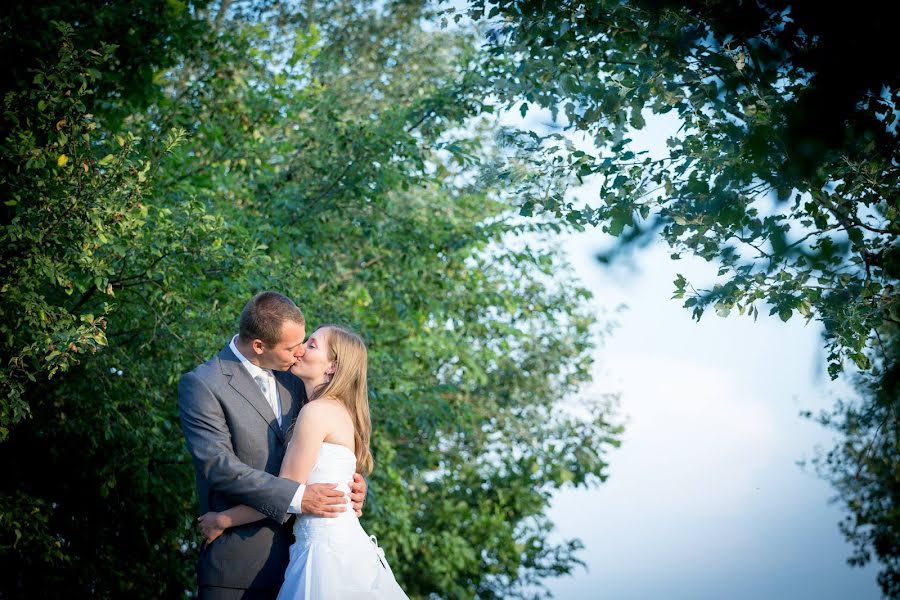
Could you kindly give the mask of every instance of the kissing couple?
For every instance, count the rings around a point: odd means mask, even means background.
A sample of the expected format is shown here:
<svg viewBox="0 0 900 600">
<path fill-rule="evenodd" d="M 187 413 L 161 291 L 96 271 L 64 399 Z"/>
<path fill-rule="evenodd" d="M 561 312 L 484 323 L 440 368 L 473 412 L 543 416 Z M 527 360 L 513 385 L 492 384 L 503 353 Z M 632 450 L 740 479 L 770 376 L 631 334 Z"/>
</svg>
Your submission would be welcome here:
<svg viewBox="0 0 900 600">
<path fill-rule="evenodd" d="M 177 387 L 181 424 L 195 468 L 200 510 L 199 526 L 204 538 L 197 571 L 200 600 L 261 600 L 406 599 L 373 535 L 368 537 L 359 522 L 368 484 L 362 477 L 372 472 L 371 429 L 367 390 L 367 349 L 360 336 L 339 325 L 322 325 L 306 339 L 304 314 L 290 299 L 276 292 L 262 292 L 251 298 L 240 315 L 239 333 L 213 358 L 182 377 Z"/>
</svg>

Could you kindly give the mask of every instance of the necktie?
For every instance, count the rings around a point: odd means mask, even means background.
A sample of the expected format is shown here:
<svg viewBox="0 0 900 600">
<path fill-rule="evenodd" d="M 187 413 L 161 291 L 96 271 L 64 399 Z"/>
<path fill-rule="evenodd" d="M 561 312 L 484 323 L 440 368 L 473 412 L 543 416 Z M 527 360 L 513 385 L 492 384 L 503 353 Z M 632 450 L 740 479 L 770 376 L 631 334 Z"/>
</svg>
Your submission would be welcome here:
<svg viewBox="0 0 900 600">
<path fill-rule="evenodd" d="M 263 371 L 254 378 L 262 393 L 264 397 L 268 398 L 268 394 L 267 377 Z"/>
<path fill-rule="evenodd" d="M 269 393 L 270 381 L 269 371 L 263 371 L 254 378 L 262 393 L 272 409 L 277 421 L 278 421 L 280 425 L 281 419 L 280 409 L 277 405 L 277 401 L 273 397 L 274 395 Z"/>
</svg>

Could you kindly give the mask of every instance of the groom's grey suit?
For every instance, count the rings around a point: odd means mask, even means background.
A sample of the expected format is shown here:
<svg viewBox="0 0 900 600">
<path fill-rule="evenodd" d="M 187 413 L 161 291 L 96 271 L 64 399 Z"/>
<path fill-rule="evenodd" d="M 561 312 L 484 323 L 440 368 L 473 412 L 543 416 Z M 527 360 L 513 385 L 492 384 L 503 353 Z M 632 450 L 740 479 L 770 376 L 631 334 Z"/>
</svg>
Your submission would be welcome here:
<svg viewBox="0 0 900 600">
<path fill-rule="evenodd" d="M 302 382 L 289 373 L 275 371 L 281 410 L 281 426 L 277 421 L 270 404 L 235 354 L 226 346 L 217 356 L 181 377 L 178 388 L 179 404 L 182 427 L 195 467 L 201 515 L 208 511 L 221 511 L 239 504 L 246 504 L 267 515 L 268 519 L 230 529 L 201 550 L 198 568 L 198 586 L 277 592 L 282 584 L 292 537 L 290 529 L 286 524 L 290 504 L 298 488 L 298 483 L 277 477 L 286 447 L 286 435 L 306 398 Z"/>
</svg>

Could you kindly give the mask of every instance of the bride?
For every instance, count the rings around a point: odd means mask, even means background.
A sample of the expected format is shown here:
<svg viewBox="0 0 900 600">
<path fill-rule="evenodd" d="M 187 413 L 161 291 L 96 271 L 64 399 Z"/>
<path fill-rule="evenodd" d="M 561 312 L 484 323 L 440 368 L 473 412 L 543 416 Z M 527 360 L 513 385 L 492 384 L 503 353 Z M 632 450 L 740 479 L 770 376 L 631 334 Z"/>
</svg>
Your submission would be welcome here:
<svg viewBox="0 0 900 600">
<path fill-rule="evenodd" d="M 370 448 L 371 426 L 367 394 L 367 352 L 363 341 L 351 331 L 335 325 L 319 327 L 307 340 L 305 353 L 290 370 L 303 381 L 309 400 L 300 411 L 279 475 L 303 483 L 314 483 L 351 480 L 355 471 L 367 475 L 373 470 L 373 460 Z M 294 526 L 295 543 L 290 547 L 290 559 L 277 600 L 386 599 L 406 599 L 374 537 L 366 535 L 348 499 L 346 509 L 336 519 L 299 514 Z M 210 511 L 200 518 L 201 528 L 209 544 L 226 529 L 263 519 L 264 515 L 246 505 L 240 505 L 219 513 Z M 340 484 L 339 489 L 349 494 L 348 484 Z"/>
</svg>

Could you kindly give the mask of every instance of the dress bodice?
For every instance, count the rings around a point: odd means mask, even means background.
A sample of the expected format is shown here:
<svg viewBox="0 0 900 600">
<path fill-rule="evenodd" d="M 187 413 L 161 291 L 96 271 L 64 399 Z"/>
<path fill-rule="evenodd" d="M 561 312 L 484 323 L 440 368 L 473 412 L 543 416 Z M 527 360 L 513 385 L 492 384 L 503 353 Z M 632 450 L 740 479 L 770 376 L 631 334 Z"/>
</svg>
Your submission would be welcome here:
<svg viewBox="0 0 900 600">
<path fill-rule="evenodd" d="M 347 509 L 334 518 L 301 514 L 294 524 L 295 543 L 291 546 L 289 565 L 277 600 L 332 600 L 336 598 L 379 600 L 409 600 L 398 584 L 382 551 L 374 537 L 366 534 L 350 504 L 348 495 Z M 349 494 L 349 484 L 356 469 L 356 455 L 348 448 L 338 444 L 324 442 L 321 447 L 318 458 L 307 480 L 307 484 L 322 483 L 335 483 L 341 491 Z"/>
<path fill-rule="evenodd" d="M 349 486 L 346 485 L 352 478 L 356 468 L 356 456 L 348 447 L 338 444 L 323 441 L 318 458 L 309 476 L 307 483 L 335 482 L 341 484 L 349 491 Z"/>
<path fill-rule="evenodd" d="M 338 489 L 348 495 L 350 491 L 349 484 L 356 470 L 356 456 L 350 449 L 342 445 L 323 441 L 318 458 L 307 480 L 307 484 L 322 483 L 336 483 Z M 348 517 L 356 518 L 348 497 L 348 509 L 337 518 Z M 303 519 L 328 519 L 303 515 Z"/>
</svg>

